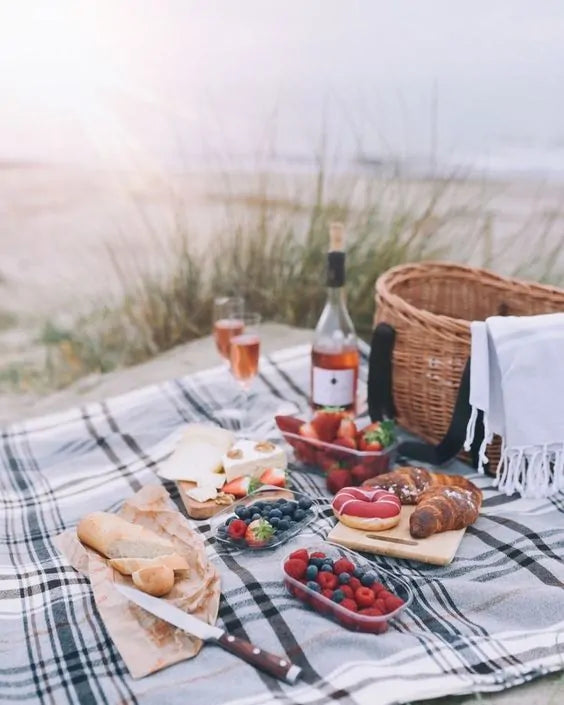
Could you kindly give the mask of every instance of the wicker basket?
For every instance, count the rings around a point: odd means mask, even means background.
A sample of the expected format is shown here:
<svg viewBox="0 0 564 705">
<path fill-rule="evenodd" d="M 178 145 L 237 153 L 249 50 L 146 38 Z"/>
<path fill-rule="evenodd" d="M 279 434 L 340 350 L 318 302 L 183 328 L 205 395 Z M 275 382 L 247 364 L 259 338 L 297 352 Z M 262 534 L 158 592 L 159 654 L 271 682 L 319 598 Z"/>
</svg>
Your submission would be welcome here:
<svg viewBox="0 0 564 705">
<path fill-rule="evenodd" d="M 393 358 L 393 391 L 398 423 L 431 443 L 439 443 L 449 426 L 461 376 L 470 351 L 470 322 L 494 315 L 529 315 L 564 311 L 564 290 L 503 277 L 488 271 L 454 264 L 430 262 L 398 266 L 389 270 L 378 279 L 376 286 L 376 323 L 385 322 L 394 327 L 396 334 Z M 499 438 L 489 452 L 490 466 L 495 469 L 499 456 Z"/>
</svg>

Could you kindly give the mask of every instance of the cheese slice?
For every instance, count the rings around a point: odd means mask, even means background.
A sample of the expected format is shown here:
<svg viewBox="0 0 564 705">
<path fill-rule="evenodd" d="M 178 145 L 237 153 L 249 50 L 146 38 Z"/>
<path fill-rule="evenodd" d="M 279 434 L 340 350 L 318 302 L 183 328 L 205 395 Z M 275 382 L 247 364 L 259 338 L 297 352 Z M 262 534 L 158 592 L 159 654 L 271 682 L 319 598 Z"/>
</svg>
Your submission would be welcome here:
<svg viewBox="0 0 564 705">
<path fill-rule="evenodd" d="M 225 478 L 222 472 L 222 460 L 223 456 L 233 444 L 235 437 L 232 432 L 213 426 L 208 426 L 201 424 L 190 424 L 176 449 L 167 461 L 163 464 L 158 473 L 163 478 L 175 481 L 190 481 L 202 486 L 208 485 L 218 488 L 224 484 Z"/>
<path fill-rule="evenodd" d="M 225 475 L 228 482 L 238 477 L 247 475 L 258 478 L 266 468 L 287 468 L 287 462 L 286 455 L 283 449 L 267 441 L 261 441 L 242 439 L 236 442 L 225 454 L 222 459 Z"/>
<path fill-rule="evenodd" d="M 185 492 L 187 496 L 199 502 L 204 502 L 215 499 L 218 493 L 216 488 L 209 486 L 204 486 L 202 487 L 197 487 L 190 489 Z"/>
</svg>

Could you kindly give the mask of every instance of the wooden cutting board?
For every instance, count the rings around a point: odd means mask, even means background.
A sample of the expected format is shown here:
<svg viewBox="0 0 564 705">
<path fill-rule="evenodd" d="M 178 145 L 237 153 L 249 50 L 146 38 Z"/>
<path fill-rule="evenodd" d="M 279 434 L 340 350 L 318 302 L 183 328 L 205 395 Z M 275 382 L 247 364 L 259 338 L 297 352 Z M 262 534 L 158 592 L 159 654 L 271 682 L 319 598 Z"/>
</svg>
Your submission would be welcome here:
<svg viewBox="0 0 564 705">
<path fill-rule="evenodd" d="M 189 517 L 200 520 L 208 519 L 224 509 L 229 505 L 216 503 L 215 500 L 209 500 L 205 502 L 199 502 L 190 497 L 185 492 L 196 487 L 196 483 L 184 481 L 178 481 L 177 484 L 182 501 Z"/>
<path fill-rule="evenodd" d="M 409 518 L 416 506 L 402 506 L 399 524 L 391 529 L 379 532 L 367 532 L 350 528 L 339 522 L 335 526 L 328 535 L 327 540 L 354 550 L 401 558 L 409 559 L 439 565 L 447 565 L 452 561 L 464 535 L 465 529 L 444 532 L 436 534 L 424 539 L 414 539 L 409 532 Z"/>
</svg>

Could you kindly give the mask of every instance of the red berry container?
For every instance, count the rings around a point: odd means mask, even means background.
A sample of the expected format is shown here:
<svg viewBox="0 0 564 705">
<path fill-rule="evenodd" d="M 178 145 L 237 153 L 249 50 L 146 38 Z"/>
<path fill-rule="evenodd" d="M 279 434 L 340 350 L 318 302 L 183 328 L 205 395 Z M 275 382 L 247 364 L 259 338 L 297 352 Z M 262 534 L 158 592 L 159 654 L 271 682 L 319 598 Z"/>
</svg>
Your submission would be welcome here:
<svg viewBox="0 0 564 705">
<path fill-rule="evenodd" d="M 373 615 L 363 614 L 344 608 L 339 604 L 308 587 L 305 583 L 285 573 L 284 565 L 293 551 L 287 554 L 281 562 L 281 568 L 285 587 L 290 594 L 321 615 L 329 618 L 346 628 L 355 631 L 377 634 L 386 632 L 390 621 L 398 617 L 409 605 L 413 598 L 413 592 L 405 581 L 376 566 L 371 562 L 359 555 L 346 549 L 325 543 L 321 543 L 310 547 L 304 547 L 310 555 L 314 552 L 322 552 L 334 562 L 341 558 L 345 558 L 352 562 L 356 568 L 362 568 L 369 569 L 375 573 L 377 580 L 389 592 L 403 600 L 403 604 L 383 615 Z"/>
<path fill-rule="evenodd" d="M 391 445 L 379 451 L 364 451 L 346 448 L 319 440 L 305 438 L 298 433 L 298 429 L 305 421 L 292 415 L 275 416 L 276 424 L 286 442 L 292 447 L 296 460 L 305 466 L 305 468 L 319 473 L 325 474 L 332 464 L 336 463 L 350 470 L 357 466 L 363 467 L 366 471 L 366 479 L 388 472 L 393 465 L 396 456 L 398 443 L 396 441 Z"/>
</svg>

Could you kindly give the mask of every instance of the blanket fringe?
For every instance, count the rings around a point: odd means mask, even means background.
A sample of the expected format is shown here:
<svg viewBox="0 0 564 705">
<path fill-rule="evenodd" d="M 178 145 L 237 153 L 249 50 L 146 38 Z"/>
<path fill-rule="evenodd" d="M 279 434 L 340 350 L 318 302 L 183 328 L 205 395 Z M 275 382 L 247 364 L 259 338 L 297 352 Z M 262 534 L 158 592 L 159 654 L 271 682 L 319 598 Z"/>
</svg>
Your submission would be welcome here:
<svg viewBox="0 0 564 705">
<path fill-rule="evenodd" d="M 564 444 L 559 444 L 508 449 L 504 443 L 494 483 L 503 492 L 508 495 L 518 492 L 522 497 L 533 498 L 545 498 L 554 494 L 564 488 Z"/>
</svg>

